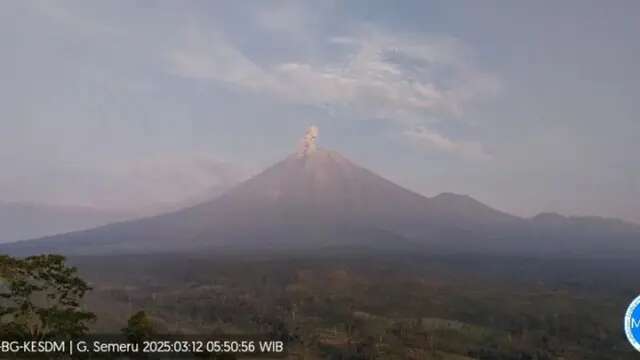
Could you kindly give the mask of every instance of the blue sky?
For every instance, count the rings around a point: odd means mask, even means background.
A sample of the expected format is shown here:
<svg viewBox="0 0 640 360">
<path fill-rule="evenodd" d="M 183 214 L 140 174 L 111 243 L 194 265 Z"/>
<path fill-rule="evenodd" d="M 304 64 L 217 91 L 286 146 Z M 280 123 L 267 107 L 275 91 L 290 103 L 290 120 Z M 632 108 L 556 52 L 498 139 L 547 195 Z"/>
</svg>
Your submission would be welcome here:
<svg viewBox="0 0 640 360">
<path fill-rule="evenodd" d="M 633 1 L 534 1 L 526 2 L 458 1 L 318 1 L 314 2 L 206 1 L 7 1 L 0 3 L 0 200 L 89 205 L 99 207 L 119 208 L 191 197 L 211 186 L 232 183 L 288 155 L 309 124 L 320 127 L 319 145 L 335 150 L 390 179 L 428 196 L 446 191 L 467 194 L 500 209 L 527 216 L 543 211 L 620 217 L 640 222 L 639 105 L 640 3 Z"/>
</svg>

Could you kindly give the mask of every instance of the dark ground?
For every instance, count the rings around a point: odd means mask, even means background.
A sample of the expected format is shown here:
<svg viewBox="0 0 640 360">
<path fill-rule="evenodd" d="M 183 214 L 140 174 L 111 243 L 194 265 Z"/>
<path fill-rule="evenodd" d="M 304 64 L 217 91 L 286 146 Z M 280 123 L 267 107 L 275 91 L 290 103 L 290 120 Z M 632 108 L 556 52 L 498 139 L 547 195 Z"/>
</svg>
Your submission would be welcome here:
<svg viewBox="0 0 640 360">
<path fill-rule="evenodd" d="M 573 259 L 545 259 L 467 255 L 445 256 L 367 255 L 347 255 L 284 256 L 180 255 L 84 257 L 70 259 L 94 287 L 87 304 L 99 316 L 94 331 L 115 332 L 122 328 L 131 313 L 143 309 L 151 315 L 158 331 L 168 333 L 266 333 L 288 339 L 291 358 L 380 359 L 632 359 L 639 358 L 625 339 L 622 323 L 627 305 L 640 291 L 636 277 L 638 266 L 632 261 Z"/>
</svg>

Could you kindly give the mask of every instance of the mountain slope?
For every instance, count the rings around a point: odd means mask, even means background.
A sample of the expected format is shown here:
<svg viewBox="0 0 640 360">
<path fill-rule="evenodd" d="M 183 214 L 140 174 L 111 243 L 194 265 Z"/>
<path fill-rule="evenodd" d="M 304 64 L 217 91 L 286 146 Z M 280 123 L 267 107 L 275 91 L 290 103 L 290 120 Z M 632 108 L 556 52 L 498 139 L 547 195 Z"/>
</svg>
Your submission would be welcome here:
<svg viewBox="0 0 640 360">
<path fill-rule="evenodd" d="M 520 231 L 521 236 L 528 238 L 530 242 L 537 243 L 539 248 L 551 248 L 560 253 L 578 255 L 596 255 L 601 257 L 614 256 L 635 256 L 640 251 L 640 226 L 635 224 L 616 219 L 588 216 L 573 216 L 569 217 L 551 213 L 542 213 L 529 220 L 527 228 Z"/>
<path fill-rule="evenodd" d="M 71 206 L 59 206 L 25 203 L 6 203 L 0 202 L 0 243 L 34 238 L 49 235 L 58 234 L 87 229 L 133 217 L 133 215 L 125 212 L 107 211 L 87 207 Z"/>
<path fill-rule="evenodd" d="M 66 253 L 87 253 L 161 251 L 195 251 L 202 248 L 229 247 L 275 248 L 312 247 L 331 238 L 335 245 L 364 244 L 372 231 L 386 236 L 396 242 L 401 242 L 400 238 L 439 237 L 444 233 L 461 236 L 465 235 L 464 225 L 513 220 L 512 216 L 498 212 L 488 207 L 465 208 L 464 216 L 457 217 L 457 205 L 448 207 L 438 198 L 432 200 L 398 186 L 354 164 L 334 151 L 316 150 L 310 153 L 292 155 L 214 200 L 177 212 L 140 220 L 110 225 L 96 229 L 15 244 L 12 249 L 19 252 L 56 251 Z M 318 239 L 317 234 L 325 234 L 324 239 Z"/>
<path fill-rule="evenodd" d="M 611 222 L 588 219 L 577 220 L 563 217 L 523 219 L 493 209 L 468 196 L 445 193 L 432 198 L 428 198 L 403 188 L 351 162 L 336 152 L 316 149 L 292 155 L 213 200 L 180 211 L 139 220 L 108 225 L 95 229 L 17 243 L 0 249 L 18 254 L 49 252 L 78 254 L 227 251 L 317 251 L 321 249 L 355 248 L 388 251 L 472 252 L 553 255 L 629 254 L 640 250 L 640 230 L 632 226 L 611 226 Z"/>
</svg>

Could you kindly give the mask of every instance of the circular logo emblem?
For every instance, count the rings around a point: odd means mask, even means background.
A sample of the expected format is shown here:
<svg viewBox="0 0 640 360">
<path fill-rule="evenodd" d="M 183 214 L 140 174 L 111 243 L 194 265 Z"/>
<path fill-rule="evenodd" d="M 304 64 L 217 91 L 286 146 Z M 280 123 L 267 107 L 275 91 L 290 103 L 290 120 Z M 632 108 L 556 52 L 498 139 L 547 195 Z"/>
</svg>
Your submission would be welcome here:
<svg viewBox="0 0 640 360">
<path fill-rule="evenodd" d="M 631 344 L 636 350 L 640 351 L 640 295 L 634 299 L 627 309 L 624 321 L 624 327 L 626 335 L 628 339 Z"/>
</svg>

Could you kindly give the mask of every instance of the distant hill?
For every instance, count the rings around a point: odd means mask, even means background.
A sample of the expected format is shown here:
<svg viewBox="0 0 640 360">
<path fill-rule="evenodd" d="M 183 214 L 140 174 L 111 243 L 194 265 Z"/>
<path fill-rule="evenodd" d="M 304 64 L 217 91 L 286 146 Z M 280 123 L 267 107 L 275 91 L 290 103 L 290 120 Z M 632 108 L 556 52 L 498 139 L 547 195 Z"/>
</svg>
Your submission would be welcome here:
<svg viewBox="0 0 640 360">
<path fill-rule="evenodd" d="M 92 228 L 114 222 L 132 218 L 132 214 L 124 212 L 99 210 L 94 208 L 74 206 L 59 206 L 27 203 L 7 202 L 0 202 L 0 242 L 9 242 L 65 233 Z"/>
<path fill-rule="evenodd" d="M 363 249 L 382 251 L 395 251 L 514 253 L 544 255 L 617 256 L 640 250 L 640 231 L 638 227 L 613 220 L 589 218 L 568 218 L 542 215 L 531 219 L 523 219 L 494 209 L 468 196 L 446 193 L 429 198 L 403 188 L 355 164 L 336 152 L 313 147 L 312 151 L 294 154 L 214 199 L 179 211 L 139 220 L 113 224 L 90 230 L 21 242 L 3 247 L 8 251 L 21 254 L 44 252 L 58 252 L 69 254 L 137 253 L 227 251 L 333 251 Z"/>
</svg>

